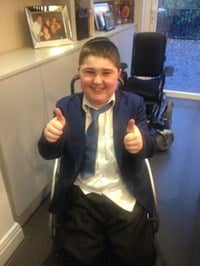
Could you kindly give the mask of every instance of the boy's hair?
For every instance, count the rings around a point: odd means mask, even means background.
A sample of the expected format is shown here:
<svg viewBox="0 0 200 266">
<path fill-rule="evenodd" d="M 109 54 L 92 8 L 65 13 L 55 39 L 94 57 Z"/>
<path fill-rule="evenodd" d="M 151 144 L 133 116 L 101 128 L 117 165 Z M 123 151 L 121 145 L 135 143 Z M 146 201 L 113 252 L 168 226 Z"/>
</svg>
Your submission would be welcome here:
<svg viewBox="0 0 200 266">
<path fill-rule="evenodd" d="M 79 65 L 83 64 L 84 59 L 88 56 L 91 55 L 99 57 L 103 57 L 111 60 L 116 67 L 119 68 L 120 68 L 120 55 L 118 49 L 115 44 L 105 37 L 97 37 L 88 41 L 84 44 L 80 53 L 79 60 Z"/>
</svg>

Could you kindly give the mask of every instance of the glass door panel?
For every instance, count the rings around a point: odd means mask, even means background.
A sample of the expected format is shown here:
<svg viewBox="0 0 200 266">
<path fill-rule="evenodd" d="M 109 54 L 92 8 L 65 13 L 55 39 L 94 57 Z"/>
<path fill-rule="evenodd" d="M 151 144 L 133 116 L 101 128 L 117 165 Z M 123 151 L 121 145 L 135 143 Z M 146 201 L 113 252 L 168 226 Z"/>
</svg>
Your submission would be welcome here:
<svg viewBox="0 0 200 266">
<path fill-rule="evenodd" d="M 159 0 L 158 7 L 157 24 L 156 31 L 165 33 L 168 37 L 167 54 L 167 59 L 166 64 L 174 66 L 174 76 L 166 78 L 166 83 L 165 88 L 168 90 L 190 93 L 200 94 L 200 1 L 179 0 L 174 1 L 170 0 Z"/>
</svg>

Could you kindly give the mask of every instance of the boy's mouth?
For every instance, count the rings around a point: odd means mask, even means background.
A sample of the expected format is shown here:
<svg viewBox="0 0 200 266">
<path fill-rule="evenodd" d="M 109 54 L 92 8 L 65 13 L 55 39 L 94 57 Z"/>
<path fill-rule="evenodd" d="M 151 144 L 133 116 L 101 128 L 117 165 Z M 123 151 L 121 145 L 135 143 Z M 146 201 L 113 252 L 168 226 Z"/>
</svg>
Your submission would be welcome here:
<svg viewBox="0 0 200 266">
<path fill-rule="evenodd" d="M 97 92 L 102 91 L 106 88 L 104 87 L 91 87 L 92 90 Z"/>
</svg>

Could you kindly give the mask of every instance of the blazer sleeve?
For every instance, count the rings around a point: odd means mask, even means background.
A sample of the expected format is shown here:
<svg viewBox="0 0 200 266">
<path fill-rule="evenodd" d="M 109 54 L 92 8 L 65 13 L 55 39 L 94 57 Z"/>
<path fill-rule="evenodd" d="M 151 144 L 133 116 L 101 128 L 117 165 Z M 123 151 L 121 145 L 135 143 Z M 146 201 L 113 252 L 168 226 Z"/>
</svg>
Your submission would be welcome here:
<svg viewBox="0 0 200 266">
<path fill-rule="evenodd" d="M 62 155 L 64 151 L 66 138 L 66 125 L 65 128 L 63 130 L 63 134 L 58 140 L 58 141 L 52 143 L 52 142 L 47 141 L 44 135 L 44 128 L 38 142 L 38 150 L 41 156 L 45 159 L 49 160 L 57 158 L 61 156 L 63 156 Z M 62 98 L 61 100 L 60 100 L 56 103 L 56 107 L 60 108 L 62 112 L 62 105 L 59 104 L 59 102 L 63 102 Z"/>
<path fill-rule="evenodd" d="M 44 136 L 44 129 L 43 131 L 40 138 L 39 137 L 38 146 L 38 150 L 40 154 L 44 159 L 49 160 L 55 159 L 62 156 L 65 144 L 64 141 L 64 139 L 65 137 L 63 133 L 62 137 L 56 142 L 52 143 L 47 141 L 45 137 Z"/>
</svg>

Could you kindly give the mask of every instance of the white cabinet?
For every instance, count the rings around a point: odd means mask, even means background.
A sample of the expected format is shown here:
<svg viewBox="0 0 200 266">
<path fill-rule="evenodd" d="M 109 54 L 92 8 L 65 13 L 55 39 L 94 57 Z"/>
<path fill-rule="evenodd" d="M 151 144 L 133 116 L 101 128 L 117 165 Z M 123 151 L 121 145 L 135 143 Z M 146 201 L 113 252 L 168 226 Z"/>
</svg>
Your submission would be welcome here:
<svg viewBox="0 0 200 266">
<path fill-rule="evenodd" d="M 37 148 L 37 141 L 41 133 L 41 130 L 46 120 L 46 111 L 40 72 L 38 67 L 36 67 L 0 81 L 0 123 L 1 125 L 0 136 L 2 151 L 1 162 L 6 173 L 6 183 L 8 186 L 9 198 L 11 199 L 15 218 L 18 219 L 32 203 L 49 182 L 49 175 L 46 162 L 41 160 Z"/>
</svg>

